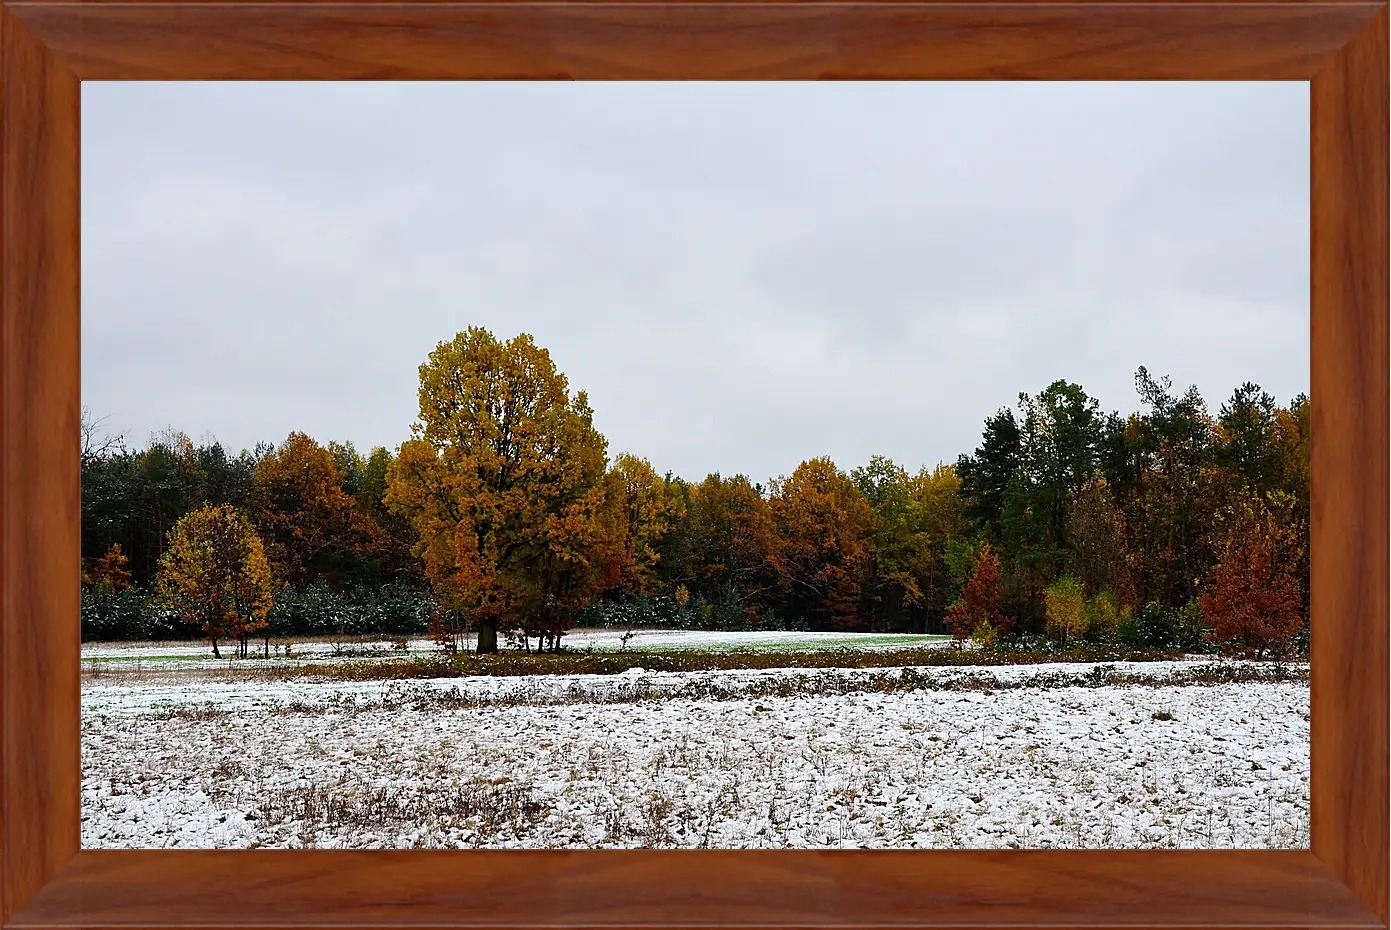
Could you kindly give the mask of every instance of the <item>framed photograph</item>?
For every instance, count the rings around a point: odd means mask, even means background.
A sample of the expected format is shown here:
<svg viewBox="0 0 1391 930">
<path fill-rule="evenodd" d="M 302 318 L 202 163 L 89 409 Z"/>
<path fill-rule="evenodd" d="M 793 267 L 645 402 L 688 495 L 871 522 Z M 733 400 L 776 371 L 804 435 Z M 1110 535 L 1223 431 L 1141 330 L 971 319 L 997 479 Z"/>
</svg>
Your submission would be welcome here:
<svg viewBox="0 0 1391 930">
<path fill-rule="evenodd" d="M 0 2 L 0 924 L 7 928 L 261 926 L 1140 926 L 1388 926 L 1388 382 L 1388 16 L 1386 3 L 209 3 Z M 1044 102 L 1053 90 L 1091 107 L 1116 81 L 1151 81 L 1152 97 L 1112 95 L 1104 122 L 1127 124 L 1131 148 L 1052 155 L 1094 185 L 1132 156 L 1182 163 L 1155 100 L 1174 100 L 1235 138 L 1209 195 L 1174 187 L 1129 244 L 1174 277 L 1230 274 L 1281 314 L 1216 301 L 1181 323 L 1141 310 L 1101 312 L 1106 282 L 1077 303 L 1077 244 L 1062 219 L 1096 212 L 1079 182 L 1031 201 L 1048 172 L 961 176 L 953 191 L 1057 234 L 988 240 L 902 157 L 926 144 L 891 116 L 915 112 L 966 141 L 983 112 L 1017 90 L 1010 129 L 1039 162 L 1086 123 Z M 952 221 L 935 287 L 981 288 L 971 257 L 1016 273 L 996 296 L 1127 333 L 1164 361 L 1164 331 L 1192 328 L 1209 356 L 1246 367 L 1150 371 L 1144 353 L 1110 351 L 1128 399 L 1032 326 L 1026 339 L 1050 364 L 980 349 L 1021 321 L 968 301 L 917 322 L 848 323 L 853 291 L 900 315 L 914 287 L 913 219 L 937 205 Z M 371 93 L 394 140 L 413 91 L 449 132 L 421 132 L 399 184 L 372 174 L 369 136 L 257 135 L 256 119 L 361 121 Z M 261 198 L 196 182 L 285 144 L 357 185 L 336 235 L 322 207 L 346 196 L 331 172 L 272 169 Z M 953 397 L 935 440 L 898 438 L 894 388 Z M 1308 151 L 1273 151 L 1257 110 L 1307 91 Z M 1310 326 L 1254 384 L 1242 339 L 1302 323 L 1306 282 Z M 698 311 L 739 296 L 720 273 L 740 263 L 762 300 L 702 333 Z M 436 248 L 476 300 L 462 317 L 425 291 Z M 317 327 L 359 328 L 341 339 L 251 339 L 303 310 Z M 405 276 L 342 291 L 340 278 L 391 248 Z M 924 375 L 908 337 L 927 326 L 962 340 Z M 471 112 L 448 102 L 450 88 L 368 83 L 492 81 Z M 1142 264 L 1100 252 L 1087 266 L 1144 289 Z M 337 315 L 274 295 L 314 277 Z M 575 153 L 550 162 L 535 126 L 561 128 Z M 819 308 L 819 330 L 767 312 L 779 302 Z M 209 367 L 201 389 L 169 389 L 194 355 Z M 1032 800 L 984 798 L 1018 770 Z M 768 395 L 777 417 L 741 416 L 739 395 Z M 319 205 L 277 214 L 276 182 Z M 178 123 L 202 140 L 174 156 L 162 133 Z M 253 232 L 198 240 L 216 213 Z M 446 154 L 471 130 L 494 142 L 461 159 Z M 168 294 L 222 314 L 179 320 Z M 450 204 L 454 184 L 486 184 L 487 196 Z M 617 112 L 649 131 L 619 145 Z M 302 408 L 287 395 L 317 376 L 318 396 Z M 1106 763 L 1078 770 L 1077 738 Z M 104 106 L 151 92 L 148 112 Z M 324 390 L 331 358 L 352 375 Z M 394 294 L 418 309 L 374 311 Z M 616 294 L 638 307 L 606 318 Z M 244 377 L 212 377 L 218 357 Z"/>
</svg>

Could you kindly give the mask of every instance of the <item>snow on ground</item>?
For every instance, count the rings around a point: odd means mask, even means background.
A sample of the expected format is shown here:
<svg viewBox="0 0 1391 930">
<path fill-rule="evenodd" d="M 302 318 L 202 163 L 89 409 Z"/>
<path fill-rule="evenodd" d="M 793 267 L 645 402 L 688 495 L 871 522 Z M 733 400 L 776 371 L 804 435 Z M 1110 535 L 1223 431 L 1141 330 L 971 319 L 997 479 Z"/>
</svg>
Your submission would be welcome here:
<svg viewBox="0 0 1391 930">
<path fill-rule="evenodd" d="M 360 640 L 346 636 L 338 640 L 322 638 L 290 642 L 290 654 L 285 653 L 284 640 L 272 638 L 270 657 L 263 657 L 263 641 L 252 641 L 247 659 L 235 656 L 236 643 L 219 642 L 221 657 L 215 657 L 207 640 L 158 643 L 87 643 L 82 645 L 81 657 L 87 670 L 99 667 L 109 670 L 137 665 L 148 670 L 164 667 L 183 669 L 194 668 L 259 667 L 379 658 L 400 658 L 403 654 L 388 640 Z M 406 656 L 440 651 L 439 647 L 430 639 L 410 639 Z"/>
<path fill-rule="evenodd" d="M 781 668 L 695 672 L 657 672 L 634 667 L 621 674 L 477 676 L 399 681 L 371 680 L 347 681 L 309 677 L 278 681 L 207 681 L 191 675 L 163 675 L 155 679 L 97 678 L 83 682 L 82 701 L 85 717 L 167 715 L 173 712 L 241 712 L 398 704 L 432 691 L 455 698 L 455 703 L 530 704 L 583 701 L 622 702 L 661 697 L 727 697 L 790 689 L 799 693 L 883 689 L 883 684 L 910 674 L 914 682 L 949 687 L 971 684 L 998 687 L 1018 683 L 1055 684 L 1059 678 L 1078 678 L 1096 672 L 1096 663 L 1043 663 L 1031 665 L 797 669 Z M 1106 663 L 1105 671 L 1154 680 L 1215 665 L 1240 666 L 1250 663 L 1190 659 L 1176 661 Z"/>
<path fill-rule="evenodd" d="M 621 630 L 572 630 L 561 639 L 564 648 L 571 651 L 761 651 L 796 651 L 834 649 L 875 650 L 939 647 L 950 643 L 950 637 L 913 634 L 886 634 L 764 631 L 732 632 L 649 630 L 627 633 Z M 145 671 L 164 667 L 191 668 L 249 667 L 402 657 L 390 640 L 360 640 L 345 636 L 340 639 L 324 638 L 291 642 L 291 654 L 287 656 L 280 639 L 272 639 L 270 658 L 262 657 L 263 643 L 253 642 L 250 657 L 241 660 L 232 656 L 233 644 L 221 643 L 222 659 L 214 658 L 206 641 L 158 643 L 84 643 L 81 655 L 88 669 L 98 666 L 111 671 L 137 663 Z M 430 639 L 410 638 L 406 656 L 438 652 L 438 646 Z"/>
<path fill-rule="evenodd" d="M 568 649 L 651 651 L 692 650 L 707 651 L 751 650 L 784 651 L 830 649 L 881 650 L 942 646 L 950 644 L 952 637 L 914 634 L 875 634 L 871 633 L 759 631 L 733 632 L 654 630 L 634 632 L 624 644 L 626 632 L 620 629 L 580 630 L 567 633 L 561 642 Z"/>
<path fill-rule="evenodd" d="M 1308 846 L 1309 694 L 1307 683 L 1077 685 L 1092 665 L 796 670 L 450 679 L 424 682 L 337 682 L 84 684 L 82 842 L 85 847 L 545 847 L 648 846 L 740 848 L 1255 847 Z M 1192 663 L 1143 663 L 1143 673 L 1158 682 Z M 918 675 L 907 690 L 892 687 L 892 676 Z M 1129 663 L 1107 667 L 1139 675 Z"/>
</svg>

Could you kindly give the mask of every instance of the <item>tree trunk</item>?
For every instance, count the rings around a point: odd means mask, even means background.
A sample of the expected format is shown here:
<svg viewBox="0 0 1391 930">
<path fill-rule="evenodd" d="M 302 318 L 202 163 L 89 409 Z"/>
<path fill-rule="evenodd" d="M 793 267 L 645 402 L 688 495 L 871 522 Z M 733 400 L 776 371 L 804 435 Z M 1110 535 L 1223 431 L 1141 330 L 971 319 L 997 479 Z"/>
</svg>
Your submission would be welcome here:
<svg viewBox="0 0 1391 930">
<path fill-rule="evenodd" d="M 480 619 L 478 632 L 476 652 L 480 654 L 497 652 L 497 624 L 495 620 L 489 619 Z"/>
<path fill-rule="evenodd" d="M 210 637 L 215 658 L 221 658 L 216 639 L 215 637 Z"/>
</svg>

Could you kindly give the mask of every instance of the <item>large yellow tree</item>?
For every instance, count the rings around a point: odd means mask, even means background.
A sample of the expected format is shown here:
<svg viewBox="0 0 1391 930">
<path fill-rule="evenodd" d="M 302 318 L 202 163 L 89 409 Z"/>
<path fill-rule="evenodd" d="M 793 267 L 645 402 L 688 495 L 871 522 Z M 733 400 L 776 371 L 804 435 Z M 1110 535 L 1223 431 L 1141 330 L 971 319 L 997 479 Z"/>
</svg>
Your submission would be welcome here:
<svg viewBox="0 0 1391 930">
<path fill-rule="evenodd" d="M 261 542 L 250 522 L 230 505 L 207 506 L 186 514 L 170 531 L 167 547 L 158 563 L 157 590 L 162 602 L 179 612 L 186 621 L 199 624 L 212 643 L 214 655 L 220 657 L 218 638 L 239 640 L 243 656 L 249 635 L 266 629 L 268 613 L 272 605 L 269 565 Z"/>
<path fill-rule="evenodd" d="M 485 329 L 473 327 L 438 345 L 420 369 L 419 418 L 388 472 L 387 506 L 410 519 L 419 538 L 415 550 L 441 600 L 469 615 L 478 628 L 478 651 L 495 651 L 499 627 L 558 633 L 571 616 L 595 597 L 601 582 L 606 441 L 593 425 L 586 393 L 570 393 L 566 377 L 557 370 L 547 351 L 525 333 L 503 343 Z"/>
</svg>

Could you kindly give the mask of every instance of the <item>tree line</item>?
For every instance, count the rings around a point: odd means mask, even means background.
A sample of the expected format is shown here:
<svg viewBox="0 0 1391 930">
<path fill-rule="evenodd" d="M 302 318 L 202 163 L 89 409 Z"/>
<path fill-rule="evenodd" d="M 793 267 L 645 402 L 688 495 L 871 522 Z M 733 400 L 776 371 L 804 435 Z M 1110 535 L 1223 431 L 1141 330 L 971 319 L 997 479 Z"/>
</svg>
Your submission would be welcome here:
<svg viewBox="0 0 1391 930">
<path fill-rule="evenodd" d="M 1141 367 L 1135 376 L 1140 410 L 1105 414 L 1081 386 L 1058 380 L 986 419 L 979 446 L 953 463 L 913 471 L 883 456 L 845 471 L 828 457 L 808 458 L 789 475 L 759 483 L 739 473 L 688 482 L 629 452 L 611 456 L 583 391 L 573 391 L 547 352 L 526 333 L 505 341 L 474 327 L 436 347 L 420 367 L 419 417 L 402 445 L 360 453 L 350 442 L 321 444 L 302 432 L 239 454 L 168 431 L 134 450 L 85 421 L 82 466 L 85 637 L 156 637 L 196 631 L 246 647 L 251 639 L 339 631 L 406 634 L 428 630 L 451 649 L 471 630 L 481 651 L 496 649 L 500 636 L 555 649 L 566 629 L 615 619 L 708 628 L 761 628 L 950 633 L 982 641 L 1120 639 L 1137 646 L 1196 649 L 1219 644 L 1259 655 L 1289 650 L 1308 626 L 1309 401 L 1303 394 L 1284 407 L 1253 383 L 1242 384 L 1213 415 L 1194 386 L 1182 392 Z"/>
</svg>

